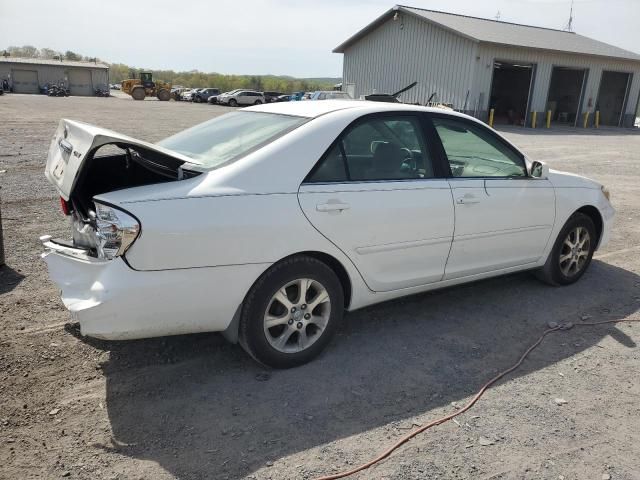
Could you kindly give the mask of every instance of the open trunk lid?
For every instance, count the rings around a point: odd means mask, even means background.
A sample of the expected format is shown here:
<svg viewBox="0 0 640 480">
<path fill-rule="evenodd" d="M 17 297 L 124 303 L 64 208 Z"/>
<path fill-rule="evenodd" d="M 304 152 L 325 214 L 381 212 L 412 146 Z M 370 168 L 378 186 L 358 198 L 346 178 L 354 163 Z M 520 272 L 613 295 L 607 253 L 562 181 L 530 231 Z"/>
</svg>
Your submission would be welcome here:
<svg viewBox="0 0 640 480">
<path fill-rule="evenodd" d="M 75 188 L 81 172 L 99 148 L 108 144 L 112 144 L 124 149 L 131 149 L 156 154 L 156 164 L 162 167 L 162 160 L 157 160 L 168 157 L 172 159 L 171 168 L 178 164 L 176 175 L 181 179 L 182 169 L 201 171 L 198 160 L 189 157 L 165 148 L 105 129 L 81 122 L 66 119 L 62 119 L 52 141 L 49 149 L 45 174 L 49 181 L 53 184 L 64 199 L 69 200 Z"/>
</svg>

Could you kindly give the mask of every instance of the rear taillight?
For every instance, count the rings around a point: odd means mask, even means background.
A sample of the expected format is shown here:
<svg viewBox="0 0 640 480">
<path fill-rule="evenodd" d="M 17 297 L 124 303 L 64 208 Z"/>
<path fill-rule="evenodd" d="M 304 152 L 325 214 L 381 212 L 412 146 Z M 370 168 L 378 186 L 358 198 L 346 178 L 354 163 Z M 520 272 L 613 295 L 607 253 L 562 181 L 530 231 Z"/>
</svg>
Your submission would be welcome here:
<svg viewBox="0 0 640 480">
<path fill-rule="evenodd" d="M 71 210 L 70 203 L 67 201 L 62 197 L 60 197 L 60 202 L 62 211 L 64 214 L 64 215 L 68 216 L 71 214 Z"/>
<path fill-rule="evenodd" d="M 140 224 L 134 217 L 116 208 L 95 202 L 96 210 L 96 232 L 98 257 L 110 260 L 115 257 L 123 255 L 126 251 L 136 239 L 140 232 Z"/>
</svg>

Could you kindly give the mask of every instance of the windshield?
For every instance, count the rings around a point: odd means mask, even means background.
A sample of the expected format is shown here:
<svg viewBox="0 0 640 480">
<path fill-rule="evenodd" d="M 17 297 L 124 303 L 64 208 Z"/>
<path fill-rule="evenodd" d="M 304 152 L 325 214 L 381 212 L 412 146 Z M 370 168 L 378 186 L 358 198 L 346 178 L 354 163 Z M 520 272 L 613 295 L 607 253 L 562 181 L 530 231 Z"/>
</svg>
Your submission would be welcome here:
<svg viewBox="0 0 640 480">
<path fill-rule="evenodd" d="M 210 168 L 215 168 L 237 159 L 266 144 L 306 122 L 308 118 L 277 114 L 258 112 L 234 112 L 220 116 L 181 132 L 158 143 L 159 145 L 195 159 L 205 167 Z"/>
</svg>

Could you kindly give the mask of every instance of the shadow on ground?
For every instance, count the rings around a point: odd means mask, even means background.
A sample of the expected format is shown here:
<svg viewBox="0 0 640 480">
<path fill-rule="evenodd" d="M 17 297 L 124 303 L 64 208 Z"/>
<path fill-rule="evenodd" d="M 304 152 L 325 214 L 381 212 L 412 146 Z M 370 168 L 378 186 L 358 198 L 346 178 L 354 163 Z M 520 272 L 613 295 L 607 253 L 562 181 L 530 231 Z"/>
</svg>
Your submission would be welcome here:
<svg viewBox="0 0 640 480">
<path fill-rule="evenodd" d="M 624 318 L 640 308 L 634 298 L 640 278 L 635 273 L 595 260 L 591 269 L 577 285 L 557 289 L 540 284 L 528 274 L 519 274 L 407 298 L 358 311 L 348 315 L 336 339 L 319 359 L 303 367 L 285 371 L 267 371 L 250 360 L 239 347 L 225 343 L 217 334 L 197 335 L 121 343 L 96 342 L 97 347 L 110 348 L 110 358 L 104 365 L 108 414 L 119 452 L 134 458 L 152 460 L 178 478 L 240 478 L 281 457 L 423 413 L 470 395 L 497 371 L 510 366 L 550 321 L 578 321 L 585 313 L 593 318 Z M 551 337 L 506 382 L 570 357 L 610 335 L 630 348 L 636 344 L 614 326 L 574 330 L 571 343 Z"/>
<path fill-rule="evenodd" d="M 10 267 L 6 265 L 0 267 L 0 295 L 7 293 L 11 291 L 17 287 L 24 278 L 24 275 L 16 271 Z"/>
</svg>

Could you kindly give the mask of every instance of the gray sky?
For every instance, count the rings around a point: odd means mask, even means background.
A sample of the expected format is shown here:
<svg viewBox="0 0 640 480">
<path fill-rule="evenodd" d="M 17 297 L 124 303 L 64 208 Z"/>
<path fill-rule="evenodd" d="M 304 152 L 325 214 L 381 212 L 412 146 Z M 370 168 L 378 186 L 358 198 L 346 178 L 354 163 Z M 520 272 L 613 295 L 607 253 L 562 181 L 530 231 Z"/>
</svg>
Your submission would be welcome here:
<svg viewBox="0 0 640 480">
<path fill-rule="evenodd" d="M 208 1 L 204 0 L 157 0 L 136 2 L 121 0 L 96 1 L 82 0 L 0 0 L 0 47 L 28 44 L 60 50 L 71 50 L 109 61 L 150 68 L 245 74 L 278 74 L 302 77 L 342 76 L 342 55 L 330 53 L 333 48 L 395 4 L 390 0 L 327 0 L 323 1 L 279 0 Z M 570 0 L 406 0 L 407 5 L 469 15 L 492 18 L 500 11 L 501 20 L 562 29 L 568 21 Z M 574 31 L 640 54 L 640 36 L 638 32 L 640 17 L 640 0 L 574 0 Z"/>
</svg>

